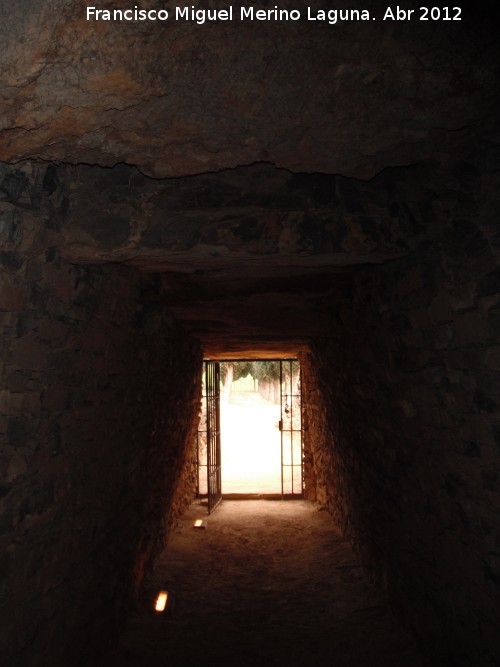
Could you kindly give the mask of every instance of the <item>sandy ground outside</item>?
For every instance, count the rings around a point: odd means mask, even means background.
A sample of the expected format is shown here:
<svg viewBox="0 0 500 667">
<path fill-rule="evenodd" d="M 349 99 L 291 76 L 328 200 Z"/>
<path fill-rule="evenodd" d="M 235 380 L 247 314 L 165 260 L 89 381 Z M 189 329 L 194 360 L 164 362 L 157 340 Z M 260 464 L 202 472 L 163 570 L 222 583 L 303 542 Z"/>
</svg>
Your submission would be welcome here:
<svg viewBox="0 0 500 667">
<path fill-rule="evenodd" d="M 267 401 L 257 392 L 238 392 L 232 391 L 228 403 L 221 402 L 221 456 L 222 490 L 224 494 L 237 493 L 281 493 L 281 444 L 278 423 L 280 419 L 280 406 Z"/>
<path fill-rule="evenodd" d="M 125 667 L 198 667 L 202 665 L 228 667 L 305 667 L 310 665 L 344 667 L 421 667 L 412 639 L 400 626 L 381 601 L 376 591 L 364 578 L 348 542 L 342 538 L 326 512 L 306 501 L 227 500 L 209 517 L 199 501 L 192 504 L 174 531 L 147 585 L 151 600 L 154 592 L 162 588 L 175 592 L 175 606 L 169 615 L 161 617 L 147 605 L 131 617 L 118 646 L 90 667 L 120 666 Z M 192 528 L 197 517 L 206 518 L 206 530 Z"/>
</svg>

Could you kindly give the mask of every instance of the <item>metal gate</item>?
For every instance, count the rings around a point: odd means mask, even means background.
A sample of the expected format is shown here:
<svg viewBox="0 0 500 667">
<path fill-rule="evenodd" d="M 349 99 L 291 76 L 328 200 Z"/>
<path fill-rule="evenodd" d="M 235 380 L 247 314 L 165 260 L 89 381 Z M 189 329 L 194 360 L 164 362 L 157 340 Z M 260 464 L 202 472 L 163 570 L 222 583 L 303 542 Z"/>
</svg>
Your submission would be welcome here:
<svg viewBox="0 0 500 667">
<path fill-rule="evenodd" d="M 303 442 L 300 365 L 297 359 L 267 360 L 279 364 L 280 404 L 280 417 L 279 421 L 281 456 L 281 497 L 286 498 L 303 498 Z M 198 496 L 208 496 L 208 513 L 212 512 L 222 500 L 221 467 L 220 406 L 220 362 L 209 361 L 205 360 L 203 371 L 203 392 L 202 411 L 198 433 L 197 461 L 198 467 Z"/>
<path fill-rule="evenodd" d="M 281 489 L 282 497 L 303 497 L 303 443 L 300 364 L 298 360 L 289 359 L 280 361 L 280 419 L 279 426 L 281 434 Z"/>
<path fill-rule="evenodd" d="M 208 512 L 211 513 L 222 500 L 221 477 L 221 454 L 220 431 L 220 366 L 219 362 L 204 360 L 202 413 L 198 435 L 198 470 L 199 474 L 198 485 L 198 491 L 199 495 L 207 494 L 208 500 Z M 202 472 L 205 468 L 206 478 L 202 480 Z"/>
</svg>

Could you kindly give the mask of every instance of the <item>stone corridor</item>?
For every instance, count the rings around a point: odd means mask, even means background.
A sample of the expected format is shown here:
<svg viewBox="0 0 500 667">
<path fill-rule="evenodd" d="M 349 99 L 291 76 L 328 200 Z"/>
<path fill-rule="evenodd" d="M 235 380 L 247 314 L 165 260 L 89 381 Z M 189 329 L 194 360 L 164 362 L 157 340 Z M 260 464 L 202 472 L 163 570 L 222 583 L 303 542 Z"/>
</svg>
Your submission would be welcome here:
<svg viewBox="0 0 500 667">
<path fill-rule="evenodd" d="M 148 596 L 142 598 L 142 605 L 131 617 L 121 637 L 119 645 L 89 667 L 197 667 L 201 665 L 255 667 L 305 667 L 312 664 L 321 667 L 421 667 L 413 639 L 392 616 L 372 585 L 367 582 L 349 544 L 334 526 L 327 512 L 307 501 L 271 501 L 267 500 L 225 501 L 209 518 L 199 501 L 191 505 L 178 523 L 145 588 L 148 593 L 163 589 L 176 591 L 173 611 L 164 618 L 147 606 Z M 192 527 L 198 517 L 206 519 L 207 529 L 198 530 Z"/>
<path fill-rule="evenodd" d="M 414 665 L 413 640 L 425 667 L 500 667 L 500 53 L 498 0 L 457 0 L 459 19 L 449 21 L 439 7 L 428 20 L 384 20 L 385 0 L 363 0 L 370 20 L 309 21 L 307 8 L 322 2 L 292 0 L 300 21 L 87 20 L 81 0 L 0 0 L 0 660 L 8 667 L 82 667 L 129 629 L 120 657 L 159 650 L 194 660 L 198 644 L 171 629 L 202 631 L 200 598 L 209 592 L 214 611 L 207 624 L 236 627 L 237 659 L 252 664 L 260 650 L 275 662 L 329 654 L 328 665 L 342 657 L 346 666 L 372 665 L 379 654 L 382 667 Z M 203 534 L 187 532 L 183 557 L 173 527 L 196 496 L 196 441 L 202 393 L 202 359 L 215 360 L 297 358 L 302 368 L 304 489 L 311 506 L 297 504 L 286 510 L 306 513 L 316 536 L 308 541 L 297 517 L 280 518 L 283 540 L 273 540 L 276 516 L 243 533 L 224 507 Z M 135 613 L 154 565 L 178 586 L 178 608 L 166 626 Z M 220 641 L 209 648 L 222 662 L 235 647 Z M 311 548 L 290 566 L 298 579 L 283 576 L 283 561 Z M 224 0 L 193 0 L 193 8 L 225 8 Z M 186 580 L 181 561 L 204 565 Z M 412 640 L 393 624 L 387 608 L 403 623 Z M 146 5 L 173 7 L 173 0 L 143 0 Z M 119 12 L 128 0 L 101 0 Z M 236 582 L 217 597 L 228 573 Z M 157 562 L 167 543 L 174 558 Z M 335 8 L 351 8 L 352 0 L 336 0 Z M 207 634 L 193 635 L 207 651 Z M 269 559 L 258 544 L 268 539 Z"/>
</svg>

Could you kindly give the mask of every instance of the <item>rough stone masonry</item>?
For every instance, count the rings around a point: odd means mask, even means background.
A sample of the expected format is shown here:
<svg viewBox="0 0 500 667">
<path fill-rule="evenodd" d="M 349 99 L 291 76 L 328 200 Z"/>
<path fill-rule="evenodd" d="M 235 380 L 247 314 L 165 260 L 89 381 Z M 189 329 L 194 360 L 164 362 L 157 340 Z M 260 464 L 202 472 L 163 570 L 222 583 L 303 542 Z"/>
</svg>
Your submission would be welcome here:
<svg viewBox="0 0 500 667">
<path fill-rule="evenodd" d="M 350 22 L 335 26 L 301 21 L 285 24 L 197 23 L 86 22 L 83 5 L 72 0 L 0 2 L 1 77 L 0 138 L 0 325 L 2 329 L 0 380 L 0 643 L 3 657 L 14 667 L 64 667 L 81 664 L 116 633 L 179 512 L 193 495 L 193 445 L 199 406 L 202 356 L 298 355 L 302 361 L 309 495 L 325 506 L 356 547 L 365 568 L 387 596 L 398 618 L 413 630 L 428 665 L 493 667 L 499 664 L 500 557 L 499 506 L 500 353 L 499 246 L 499 59 L 494 3 L 487 2 L 488 15 L 462 3 L 462 21 Z M 365 9 L 379 16 L 382 4 L 367 0 Z M 105 8 L 127 8 L 120 3 L 104 3 Z"/>
</svg>

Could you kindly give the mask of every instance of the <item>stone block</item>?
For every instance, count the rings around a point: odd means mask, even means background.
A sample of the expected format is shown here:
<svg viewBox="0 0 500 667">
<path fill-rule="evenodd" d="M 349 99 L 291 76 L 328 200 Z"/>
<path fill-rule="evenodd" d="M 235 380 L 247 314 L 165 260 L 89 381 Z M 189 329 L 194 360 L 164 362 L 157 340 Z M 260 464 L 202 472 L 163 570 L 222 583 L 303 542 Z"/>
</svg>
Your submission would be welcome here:
<svg viewBox="0 0 500 667">
<path fill-rule="evenodd" d="M 453 316 L 453 311 L 450 296 L 447 291 L 441 291 L 431 303 L 429 307 L 429 315 L 433 322 L 438 323 L 448 322 Z"/>
<path fill-rule="evenodd" d="M 40 394 L 37 392 L 30 392 L 22 394 L 22 408 L 23 412 L 31 413 L 35 413 L 39 411 L 41 406 Z"/>
<path fill-rule="evenodd" d="M 23 445 L 26 441 L 28 430 L 28 423 L 25 417 L 9 417 L 7 425 L 7 440 L 10 445 Z"/>
<path fill-rule="evenodd" d="M 17 321 L 17 315 L 18 317 L 17 311 L 4 311 L 0 310 L 0 328 L 8 329 L 15 326 Z"/>
<path fill-rule="evenodd" d="M 12 277 L 4 272 L 0 273 L 0 311 L 17 311 L 26 306 L 28 299 L 28 292 L 25 286 L 21 284 Z"/>
<path fill-rule="evenodd" d="M 68 408 L 70 402 L 71 390 L 64 385 L 57 385 L 51 386 L 45 388 L 42 395 L 42 402 L 44 409 L 57 412 L 62 411 Z"/>
<path fill-rule="evenodd" d="M 435 327 L 433 331 L 433 347 L 438 350 L 447 350 L 451 346 L 454 336 L 454 330 L 453 326 L 451 322 L 447 322 Z"/>
<path fill-rule="evenodd" d="M 478 344 L 484 337 L 487 325 L 484 317 L 477 311 L 458 314 L 453 320 L 454 334 L 454 339 L 457 346 L 468 346 Z"/>
<path fill-rule="evenodd" d="M 47 263 L 41 264 L 41 276 L 43 280 L 44 287 L 54 296 L 58 299 L 64 302 L 68 302 L 71 300 L 74 289 L 74 277 L 70 275 L 68 271 L 64 271 L 53 264 Z"/>
<path fill-rule="evenodd" d="M 478 293 L 479 297 L 483 297 L 491 295 L 498 295 L 500 292 L 500 271 L 496 270 L 484 276 L 479 280 L 478 287 Z"/>
<path fill-rule="evenodd" d="M 32 333 L 21 339 L 16 340 L 12 346 L 12 353 L 15 357 L 18 369 L 23 371 L 36 370 L 44 371 L 48 368 L 47 364 L 48 346 L 40 341 L 36 335 Z"/>
<path fill-rule="evenodd" d="M 20 449 L 15 447 L 7 446 L 2 453 L 0 461 L 0 478 L 2 482 L 9 484 L 25 473 L 27 470 L 27 462 Z"/>
<path fill-rule="evenodd" d="M 21 411 L 23 403 L 23 394 L 18 393 L 14 393 L 5 389 L 0 392 L 0 414 L 5 415 L 13 415 L 17 414 Z"/>
<path fill-rule="evenodd" d="M 16 393 L 21 393 L 28 390 L 28 384 L 30 380 L 30 374 L 25 374 L 20 371 L 12 370 L 12 366 L 8 365 L 3 373 L 5 388 L 12 392 Z"/>
<path fill-rule="evenodd" d="M 490 309 L 487 316 L 489 328 L 492 340 L 496 342 L 500 339 L 500 305 L 496 305 Z"/>
<path fill-rule="evenodd" d="M 450 294 L 451 307 L 454 312 L 459 312 L 465 310 L 470 310 L 474 308 L 476 300 L 476 292 L 475 285 L 472 281 L 464 285 L 457 289 L 453 289 Z"/>
<path fill-rule="evenodd" d="M 40 340 L 50 342 L 53 346 L 56 342 L 64 340 L 68 330 L 68 324 L 55 319 L 44 318 L 39 321 L 37 330 Z"/>
<path fill-rule="evenodd" d="M 484 363 L 486 367 L 495 370 L 500 370 L 500 346 L 496 345 L 497 346 L 489 346 L 485 352 L 484 359 Z"/>
</svg>

